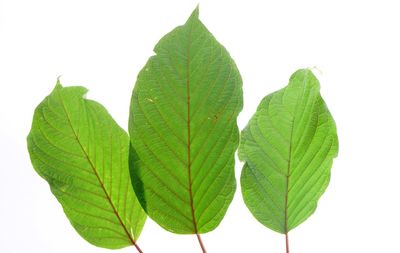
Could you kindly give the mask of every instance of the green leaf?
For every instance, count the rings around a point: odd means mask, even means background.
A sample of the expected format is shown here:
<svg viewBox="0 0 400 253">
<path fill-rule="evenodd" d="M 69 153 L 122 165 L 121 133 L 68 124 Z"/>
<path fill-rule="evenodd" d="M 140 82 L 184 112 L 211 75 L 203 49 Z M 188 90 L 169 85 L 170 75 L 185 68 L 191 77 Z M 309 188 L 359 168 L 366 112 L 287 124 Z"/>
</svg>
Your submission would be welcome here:
<svg viewBox="0 0 400 253">
<path fill-rule="evenodd" d="M 135 190 L 142 205 L 150 217 L 167 230 L 175 233 L 186 234 L 204 233 L 212 230 L 218 226 L 232 200 L 236 187 L 234 171 L 234 155 L 238 145 L 238 130 L 236 120 L 242 106 L 242 81 L 237 67 L 224 47 L 220 45 L 198 18 L 198 9 L 196 9 L 184 25 L 176 28 L 161 39 L 154 49 L 156 54 L 150 58 L 139 74 L 131 99 L 129 127 L 132 148 L 131 157 L 131 172 Z"/>
<path fill-rule="evenodd" d="M 63 88 L 59 81 L 52 93 L 43 100 L 35 110 L 32 127 L 27 139 L 29 152 L 33 166 L 39 175 L 49 183 L 52 192 L 61 204 L 72 225 L 83 238 L 96 246 L 113 249 L 134 245 L 143 227 L 146 217 L 132 189 L 128 166 L 129 138 L 126 132 L 118 126 L 103 106 L 94 101 L 82 98 L 87 91 L 84 87 L 71 87 Z"/>
<path fill-rule="evenodd" d="M 271 229 L 281 233 L 286 233 L 304 221 L 315 211 L 318 200 L 328 186 L 333 158 L 337 156 L 338 150 L 338 142 L 335 123 L 327 107 L 320 94 L 319 82 L 310 70 L 303 69 L 296 72 L 291 76 L 288 86 L 265 97 L 260 104 L 256 112 L 242 133 L 239 155 L 240 159 L 245 162 L 241 177 L 242 192 L 245 203 L 258 221 Z"/>
</svg>

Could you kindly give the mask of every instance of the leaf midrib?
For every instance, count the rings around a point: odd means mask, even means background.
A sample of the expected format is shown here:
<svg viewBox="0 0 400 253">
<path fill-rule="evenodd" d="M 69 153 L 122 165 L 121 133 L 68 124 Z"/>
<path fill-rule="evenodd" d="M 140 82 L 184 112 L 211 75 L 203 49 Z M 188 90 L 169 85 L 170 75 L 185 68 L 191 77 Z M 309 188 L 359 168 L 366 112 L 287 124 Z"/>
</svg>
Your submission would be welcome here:
<svg viewBox="0 0 400 253">
<path fill-rule="evenodd" d="M 292 148 L 293 134 L 295 117 L 293 117 L 292 122 L 290 138 L 289 147 L 288 162 L 286 178 L 286 187 L 285 206 L 285 219 L 284 223 L 285 229 L 284 227 L 284 231 L 286 235 L 288 232 L 288 207 L 289 189 L 290 172 L 291 164 Z"/>
<path fill-rule="evenodd" d="M 99 175 L 96 168 L 90 158 L 88 153 L 87 153 L 79 139 L 77 134 L 72 124 L 72 122 L 68 113 L 65 105 L 61 95 L 59 89 L 57 89 L 57 93 L 61 102 L 62 107 L 67 118 L 69 126 L 70 126 L 75 138 L 81 149 L 86 159 L 89 163 L 96 177 L 97 178 L 101 188 L 103 190 L 106 197 L 113 210 L 113 211 L 117 218 L 119 222 L 131 243 L 133 244 L 131 245 L 136 245 L 136 243 L 134 239 L 130 233 L 129 233 L 127 228 L 123 221 L 122 220 L 105 187 L 104 184 Z"/>
<path fill-rule="evenodd" d="M 285 207 L 285 211 L 284 209 L 285 214 L 285 218 L 284 222 L 285 226 L 284 231 L 286 235 L 287 235 L 289 231 L 288 226 L 288 208 L 289 190 L 289 186 L 291 171 L 292 150 L 293 144 L 293 135 L 294 127 L 296 120 L 296 111 L 294 111 L 292 120 L 290 136 L 289 149 L 288 160 L 288 164 L 286 178 L 286 186 Z M 301 95 L 301 97 L 297 98 L 295 109 L 296 110 L 297 110 L 299 102 L 304 95 L 305 91 L 306 84 L 308 80 L 308 76 L 306 74 L 303 81 L 303 92 Z"/>
<path fill-rule="evenodd" d="M 187 141 L 188 139 L 187 146 L 187 151 L 188 155 L 187 157 L 188 161 L 187 165 L 188 170 L 189 190 L 190 205 L 194 230 L 194 234 L 198 234 L 197 224 L 195 216 L 195 213 L 193 199 L 192 185 L 191 164 L 191 118 L 190 113 L 191 115 L 190 104 L 190 62 L 191 46 L 192 34 L 193 24 L 191 21 L 189 28 L 189 34 L 187 50 L 186 71 L 186 78 L 187 106 Z"/>
</svg>

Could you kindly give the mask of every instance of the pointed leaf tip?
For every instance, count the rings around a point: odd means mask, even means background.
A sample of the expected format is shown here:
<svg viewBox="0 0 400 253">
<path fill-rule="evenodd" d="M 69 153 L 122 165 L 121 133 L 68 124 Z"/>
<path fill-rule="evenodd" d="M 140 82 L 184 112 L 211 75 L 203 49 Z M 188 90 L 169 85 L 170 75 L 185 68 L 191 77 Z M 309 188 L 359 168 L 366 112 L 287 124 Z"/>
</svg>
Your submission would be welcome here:
<svg viewBox="0 0 400 253">
<path fill-rule="evenodd" d="M 61 76 L 60 74 L 57 78 L 57 80 L 55 88 L 61 87 L 62 89 L 62 85 L 60 80 Z"/>
<path fill-rule="evenodd" d="M 198 20 L 199 18 L 199 4 L 198 4 L 192 13 L 187 21 L 188 22 L 194 19 Z"/>
<path fill-rule="evenodd" d="M 319 89 L 321 87 L 317 78 L 314 74 L 312 70 L 312 68 L 303 68 L 305 69 L 300 69 L 294 72 L 291 76 L 289 80 L 289 85 L 299 86 L 297 85 L 303 86 L 305 85 Z"/>
<path fill-rule="evenodd" d="M 304 69 L 299 69 L 292 74 L 290 79 L 294 78 L 301 75 L 303 76 L 310 75 L 310 74 L 313 75 L 313 73 L 311 69 L 312 68 L 302 68 Z"/>
</svg>

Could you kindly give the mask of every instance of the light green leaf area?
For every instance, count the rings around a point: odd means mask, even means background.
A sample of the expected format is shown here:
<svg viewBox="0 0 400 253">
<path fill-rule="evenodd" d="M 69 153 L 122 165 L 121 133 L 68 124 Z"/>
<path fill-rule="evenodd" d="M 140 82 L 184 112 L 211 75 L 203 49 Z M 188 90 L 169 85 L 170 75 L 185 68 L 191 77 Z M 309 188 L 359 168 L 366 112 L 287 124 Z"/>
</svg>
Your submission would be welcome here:
<svg viewBox="0 0 400 253">
<path fill-rule="evenodd" d="M 328 109 L 319 92 L 320 88 L 319 82 L 310 70 L 303 69 L 296 72 L 291 76 L 288 86 L 265 97 L 260 104 L 255 114 L 242 132 L 239 154 L 240 159 L 245 162 L 241 177 L 242 194 L 246 205 L 258 221 L 271 229 L 281 233 L 286 233 L 303 222 L 315 211 L 318 200 L 325 190 L 329 182 L 333 158 L 337 156 L 338 150 L 338 141 L 335 123 Z"/>
<path fill-rule="evenodd" d="M 132 147 L 131 158 L 131 175 L 134 180 L 134 188 L 143 207 L 151 218 L 164 228 L 174 233 L 189 234 L 209 232 L 218 226 L 232 200 L 236 187 L 234 171 L 234 155 L 238 145 L 238 130 L 236 119 L 242 108 L 242 81 L 237 67 L 224 47 L 220 45 L 198 18 L 199 12 L 197 8 L 184 25 L 176 28 L 161 39 L 154 49 L 156 54 L 149 59 L 139 75 L 132 95 L 130 112 L 129 129 Z"/>
<path fill-rule="evenodd" d="M 61 204 L 66 215 L 77 232 L 85 239 L 96 246 L 113 249 L 133 245 L 137 239 L 143 227 L 146 216 L 135 195 L 131 183 L 128 166 L 129 148 L 129 138 L 126 132 L 118 126 L 103 106 L 94 101 L 82 98 L 87 91 L 84 87 L 71 87 L 63 88 L 59 81 L 52 93 L 43 100 L 35 110 L 32 127 L 27 139 L 29 152 L 33 166 L 39 175 L 49 183 L 52 192 Z"/>
</svg>

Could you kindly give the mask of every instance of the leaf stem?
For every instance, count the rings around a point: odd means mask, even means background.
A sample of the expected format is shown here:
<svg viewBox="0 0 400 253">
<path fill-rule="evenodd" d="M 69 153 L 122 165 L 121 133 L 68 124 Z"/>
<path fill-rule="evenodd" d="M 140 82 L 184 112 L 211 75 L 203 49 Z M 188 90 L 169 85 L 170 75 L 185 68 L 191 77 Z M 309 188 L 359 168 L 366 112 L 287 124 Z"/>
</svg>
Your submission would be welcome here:
<svg viewBox="0 0 400 253">
<path fill-rule="evenodd" d="M 207 252 L 203 244 L 200 234 L 196 233 L 197 238 L 198 240 L 203 253 L 207 253 Z"/>
<path fill-rule="evenodd" d="M 288 233 L 289 232 L 285 233 L 286 248 L 286 253 L 290 253 L 289 250 L 289 242 Z"/>
<path fill-rule="evenodd" d="M 138 243 L 134 242 L 133 243 L 135 247 L 139 253 L 143 253 L 143 252 L 137 244 Z"/>
</svg>

